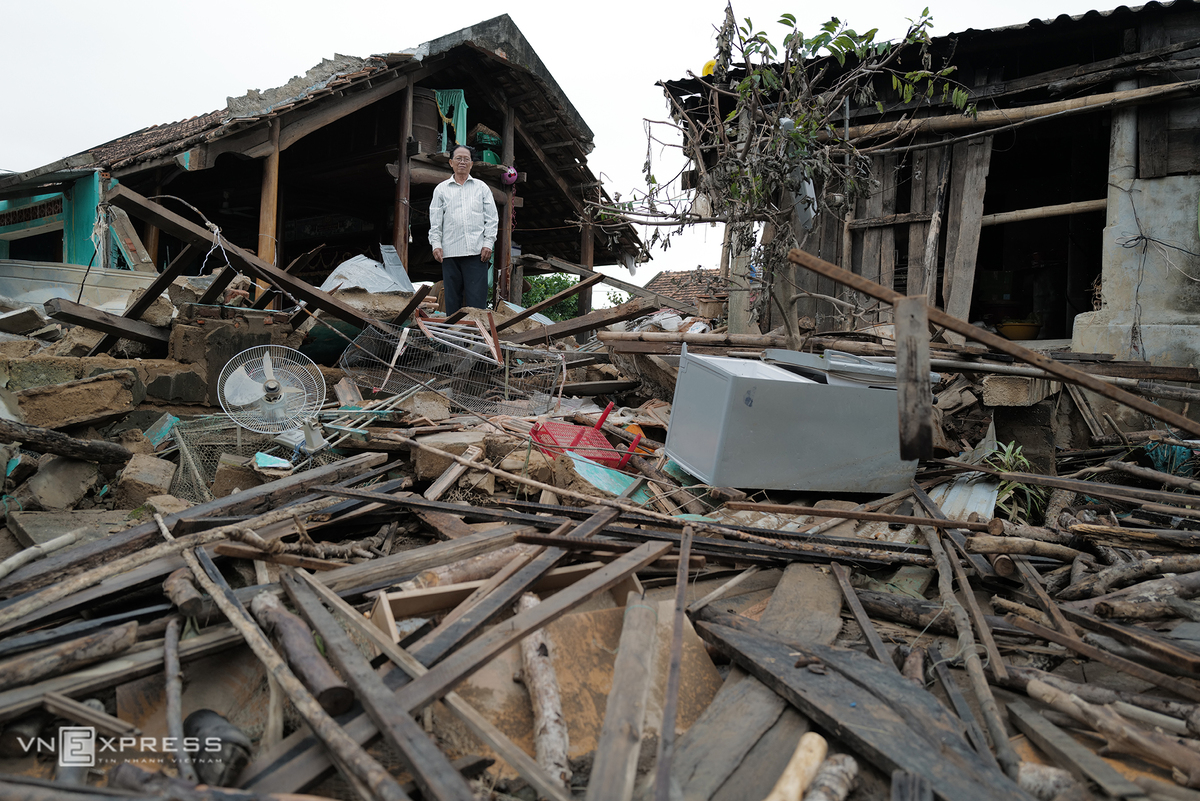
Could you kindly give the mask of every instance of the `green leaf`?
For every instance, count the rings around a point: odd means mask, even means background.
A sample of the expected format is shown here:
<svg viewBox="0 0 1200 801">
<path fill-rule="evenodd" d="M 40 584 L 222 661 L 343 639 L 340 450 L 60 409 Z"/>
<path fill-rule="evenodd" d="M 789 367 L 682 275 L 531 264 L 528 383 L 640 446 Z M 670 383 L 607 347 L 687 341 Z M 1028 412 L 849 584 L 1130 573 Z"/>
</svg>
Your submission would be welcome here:
<svg viewBox="0 0 1200 801">
<path fill-rule="evenodd" d="M 884 114 L 885 112 L 882 102 L 876 101 L 875 105 L 877 110 L 880 114 Z"/>
<path fill-rule="evenodd" d="M 779 22 L 782 24 L 794 26 L 796 25 L 796 17 L 789 13 L 783 13 L 780 18 Z"/>
</svg>

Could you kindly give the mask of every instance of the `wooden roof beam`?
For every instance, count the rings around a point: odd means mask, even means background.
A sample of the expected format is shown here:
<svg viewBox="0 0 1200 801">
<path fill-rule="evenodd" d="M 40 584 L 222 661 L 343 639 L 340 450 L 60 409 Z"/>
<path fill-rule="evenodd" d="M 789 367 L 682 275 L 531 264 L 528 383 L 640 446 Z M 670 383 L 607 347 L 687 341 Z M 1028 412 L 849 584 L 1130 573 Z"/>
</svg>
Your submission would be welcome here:
<svg viewBox="0 0 1200 801">
<path fill-rule="evenodd" d="M 555 270 L 571 273 L 585 278 L 598 274 L 603 275 L 602 282 L 636 296 L 651 300 L 660 305 L 665 306 L 694 315 L 699 312 L 695 306 L 679 300 L 647 290 L 642 287 L 602 274 L 554 257 L 543 260 Z"/>
<path fill-rule="evenodd" d="M 310 308 L 320 309 L 339 319 L 360 327 L 373 326 L 384 332 L 392 332 L 392 328 L 385 323 L 362 313 L 338 299 L 293 276 L 225 240 L 221 248 L 233 266 L 250 272 L 252 276 L 269 282 L 298 300 L 306 301 Z M 180 239 L 186 244 L 207 248 L 212 245 L 213 235 L 209 230 L 174 213 L 121 185 L 117 185 L 109 190 L 106 201 Z"/>
</svg>

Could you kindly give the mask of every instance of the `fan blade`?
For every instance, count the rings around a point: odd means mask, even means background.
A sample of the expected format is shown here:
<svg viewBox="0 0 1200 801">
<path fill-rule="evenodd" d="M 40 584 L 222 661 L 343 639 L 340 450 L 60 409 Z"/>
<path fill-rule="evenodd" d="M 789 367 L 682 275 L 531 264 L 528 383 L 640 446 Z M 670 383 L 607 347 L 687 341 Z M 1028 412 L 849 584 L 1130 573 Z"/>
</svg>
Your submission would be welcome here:
<svg viewBox="0 0 1200 801">
<path fill-rule="evenodd" d="M 304 394 L 305 390 L 301 388 L 289 386 L 283 386 L 281 390 L 283 394 Z"/>
<path fill-rule="evenodd" d="M 263 360 L 264 380 L 269 381 L 274 380 L 275 376 L 273 368 L 273 364 L 269 348 L 264 355 Z"/>
<path fill-rule="evenodd" d="M 249 376 L 245 365 L 241 365 L 232 373 L 228 377 L 224 386 L 224 394 L 227 401 L 234 406 L 245 406 L 255 403 L 265 396 L 262 384 Z"/>
</svg>

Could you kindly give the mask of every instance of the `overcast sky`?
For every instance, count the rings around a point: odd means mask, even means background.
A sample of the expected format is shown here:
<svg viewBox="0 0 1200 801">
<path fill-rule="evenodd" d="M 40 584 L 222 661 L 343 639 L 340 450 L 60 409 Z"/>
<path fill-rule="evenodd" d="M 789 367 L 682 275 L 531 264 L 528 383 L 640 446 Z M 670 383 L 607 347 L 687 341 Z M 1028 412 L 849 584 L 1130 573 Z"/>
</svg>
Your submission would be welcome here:
<svg viewBox="0 0 1200 801">
<path fill-rule="evenodd" d="M 4 2 L 0 8 L 0 69 L 5 85 L 0 113 L 0 170 L 26 171 L 140 129 L 224 108 L 227 96 L 278 86 L 335 53 L 360 56 L 403 50 L 505 12 L 511 16 L 595 134 L 596 148 L 588 162 L 612 194 L 640 186 L 646 143 L 643 119 L 665 119 L 665 102 L 655 80 L 684 77 L 688 69 L 698 72 L 714 54 L 714 33 L 724 16 L 725 0 L 677 2 L 612 0 L 597 4 L 529 1 L 426 3 L 403 0 L 342 2 L 227 0 L 186 3 L 169 0 L 110 0 L 101 4 L 79 0 L 37 0 L 33 2 Z M 784 30 L 776 21 L 784 11 L 796 15 L 804 32 L 812 33 L 835 12 L 858 31 L 878 27 L 880 39 L 899 37 L 924 6 L 891 0 L 842 0 L 836 4 L 777 0 L 742 0 L 733 4 L 738 20 L 749 16 L 757 27 L 780 37 Z M 1080 14 L 1097 6 L 1084 0 L 1011 0 L 1001 3 L 932 0 L 934 34 L 1018 24 L 1062 14 Z M 717 266 L 722 230 L 706 226 L 639 269 L 634 282 L 641 284 L 659 271 Z"/>
</svg>

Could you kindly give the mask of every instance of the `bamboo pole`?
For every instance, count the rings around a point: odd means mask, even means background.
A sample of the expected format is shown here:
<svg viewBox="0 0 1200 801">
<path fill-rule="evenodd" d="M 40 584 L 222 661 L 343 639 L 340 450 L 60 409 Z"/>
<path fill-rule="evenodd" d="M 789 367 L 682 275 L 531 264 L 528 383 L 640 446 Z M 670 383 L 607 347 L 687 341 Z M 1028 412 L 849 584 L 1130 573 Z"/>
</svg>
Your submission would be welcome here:
<svg viewBox="0 0 1200 801">
<path fill-rule="evenodd" d="M 980 220 L 983 227 L 1023 221 L 1040 219 L 1107 210 L 1107 199 L 1083 201 L 984 215 Z"/>
<path fill-rule="evenodd" d="M 1200 81 L 1194 80 L 1158 86 L 1099 94 L 1025 107 L 981 111 L 973 115 L 950 115 L 903 120 L 893 123 L 877 123 L 851 127 L 848 139 L 853 140 L 906 136 L 916 133 L 942 133 L 967 130 L 978 130 L 1032 121 L 1051 116 L 1105 110 L 1136 104 L 1162 100 L 1196 91 L 1200 86 Z"/>
<path fill-rule="evenodd" d="M 943 601 L 949 611 L 958 635 L 958 651 L 961 655 L 970 680 L 970 685 L 982 712 L 998 761 L 1007 776 L 1015 780 L 1018 774 L 1020 761 L 1010 743 L 1005 725 L 990 689 L 979 657 L 967 612 L 958 601 L 953 592 L 953 570 L 937 529 L 921 527 L 937 566 L 939 591 Z M 964 587 L 964 592 L 970 592 L 969 587 Z"/>
<path fill-rule="evenodd" d="M 173 617 L 167 625 L 164 643 L 164 661 L 167 729 L 169 736 L 182 744 L 184 736 L 182 713 L 182 676 L 178 652 L 179 638 L 181 624 L 179 617 Z M 199 779 L 192 764 L 190 755 L 186 749 L 180 748 L 174 751 L 174 759 L 181 778 L 194 784 L 199 783 Z"/>
</svg>

